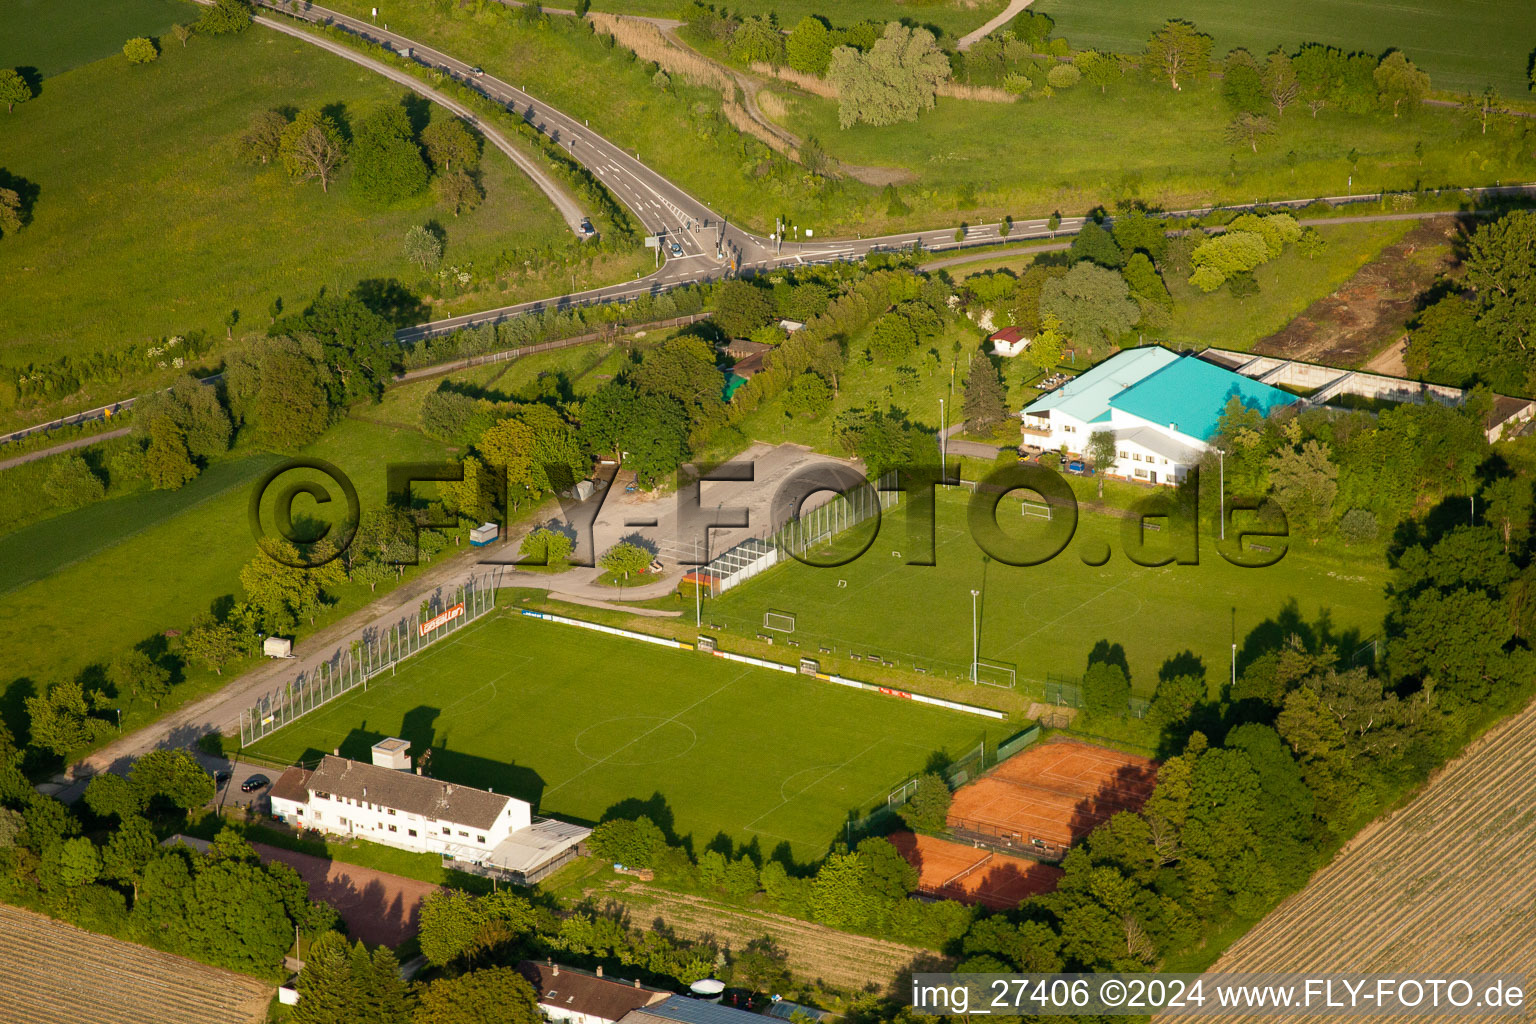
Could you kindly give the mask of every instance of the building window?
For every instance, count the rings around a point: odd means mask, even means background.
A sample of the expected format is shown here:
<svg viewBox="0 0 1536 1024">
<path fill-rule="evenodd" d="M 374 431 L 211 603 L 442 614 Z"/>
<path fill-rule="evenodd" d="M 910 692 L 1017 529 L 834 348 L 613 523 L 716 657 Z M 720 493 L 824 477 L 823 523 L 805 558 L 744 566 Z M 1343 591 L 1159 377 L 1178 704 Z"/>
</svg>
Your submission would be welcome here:
<svg viewBox="0 0 1536 1024">
<path fill-rule="evenodd" d="M 315 791 L 313 794 L 316 798 L 321 799 L 330 799 L 330 795 L 328 793 L 319 791 Z"/>
<path fill-rule="evenodd" d="M 460 837 L 468 838 L 469 834 L 467 831 L 462 831 L 457 832 Z"/>
<path fill-rule="evenodd" d="M 391 816 L 396 815 L 396 810 L 392 808 L 387 810 L 387 814 Z"/>
<path fill-rule="evenodd" d="M 417 837 L 418 833 L 416 829 L 408 829 L 408 835 L 411 837 Z"/>
<path fill-rule="evenodd" d="M 318 812 L 314 816 L 314 821 L 319 822 L 323 820 L 323 816 Z"/>
<path fill-rule="evenodd" d="M 304 807 L 296 808 L 296 814 L 300 816 L 304 815 L 305 811 Z"/>
<path fill-rule="evenodd" d="M 1122 449 L 1119 453 L 1119 458 L 1125 459 L 1129 457 L 1129 453 Z"/>
<path fill-rule="evenodd" d="M 391 824 L 387 826 L 389 831 L 393 833 L 398 831 L 397 826 Z"/>
<path fill-rule="evenodd" d="M 483 834 L 476 837 L 479 844 L 485 844 L 486 838 Z"/>
<path fill-rule="evenodd" d="M 1135 475 L 1137 478 L 1146 479 L 1148 474 L 1146 470 L 1137 468 L 1135 471 Z"/>
<path fill-rule="evenodd" d="M 451 835 L 451 830 L 445 826 L 441 831 L 443 835 Z"/>
</svg>

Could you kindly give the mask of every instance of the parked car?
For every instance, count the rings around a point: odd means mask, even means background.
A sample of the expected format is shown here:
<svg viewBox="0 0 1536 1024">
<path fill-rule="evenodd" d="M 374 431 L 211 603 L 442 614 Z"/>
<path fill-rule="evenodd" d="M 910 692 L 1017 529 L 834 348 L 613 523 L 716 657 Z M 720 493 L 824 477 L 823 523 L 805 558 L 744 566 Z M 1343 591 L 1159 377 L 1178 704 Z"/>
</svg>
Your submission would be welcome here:
<svg viewBox="0 0 1536 1024">
<path fill-rule="evenodd" d="M 244 793 L 251 793 L 267 787 L 270 783 L 270 779 L 264 775 L 257 774 L 249 777 L 241 784 L 241 791 Z"/>
<path fill-rule="evenodd" d="M 213 773 L 216 789 L 221 789 L 230 781 L 232 774 L 230 770 L 226 769 L 220 769 Z"/>
<path fill-rule="evenodd" d="M 592 237 L 595 233 L 593 226 L 588 218 L 583 218 L 580 223 L 580 231 L 584 239 Z"/>
</svg>

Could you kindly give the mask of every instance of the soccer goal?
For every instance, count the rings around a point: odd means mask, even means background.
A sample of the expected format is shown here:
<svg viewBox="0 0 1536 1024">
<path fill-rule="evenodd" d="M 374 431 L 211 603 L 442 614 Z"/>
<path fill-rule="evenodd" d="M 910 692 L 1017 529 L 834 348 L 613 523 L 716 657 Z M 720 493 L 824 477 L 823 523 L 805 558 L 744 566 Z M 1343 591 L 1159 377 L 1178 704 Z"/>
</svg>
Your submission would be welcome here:
<svg viewBox="0 0 1536 1024">
<path fill-rule="evenodd" d="M 1016 684 L 1016 671 L 1014 666 L 996 661 L 978 660 L 976 664 L 976 682 L 1003 688 L 1014 688 Z"/>
<path fill-rule="evenodd" d="M 795 630 L 796 618 L 794 613 L 778 611 L 764 611 L 763 628 L 792 634 Z"/>
<path fill-rule="evenodd" d="M 1052 520 L 1052 511 L 1049 503 L 1024 500 L 1021 502 L 1022 508 L 1022 516 L 1027 517 L 1032 517 Z"/>
</svg>

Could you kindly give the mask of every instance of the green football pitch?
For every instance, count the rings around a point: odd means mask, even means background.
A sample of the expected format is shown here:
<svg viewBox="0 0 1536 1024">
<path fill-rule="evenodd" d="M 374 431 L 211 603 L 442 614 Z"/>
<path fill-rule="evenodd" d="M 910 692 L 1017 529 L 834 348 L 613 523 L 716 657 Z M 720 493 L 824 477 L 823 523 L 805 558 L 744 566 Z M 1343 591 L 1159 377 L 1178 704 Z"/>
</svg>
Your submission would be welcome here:
<svg viewBox="0 0 1536 1024">
<path fill-rule="evenodd" d="M 785 843 L 796 861 L 820 859 L 853 810 L 867 811 L 939 751 L 953 757 L 1002 738 L 1003 725 L 808 679 L 566 626 L 497 612 L 405 662 L 396 677 L 382 676 L 262 740 L 253 751 L 285 760 L 312 761 L 338 747 L 343 755 L 366 761 L 372 744 L 387 736 L 403 736 L 417 754 L 430 746 L 435 776 L 528 799 L 538 811 L 595 823 L 609 813 L 647 813 L 699 849 L 723 833 L 736 844 L 774 853 Z"/>
<path fill-rule="evenodd" d="M 1385 561 L 1380 552 L 1342 560 L 1295 539 L 1279 563 L 1267 568 L 1238 568 L 1218 555 L 1213 537 L 1202 533 L 1199 564 L 1146 568 L 1125 558 L 1121 519 L 1082 511 L 1074 538 L 1060 555 L 1040 566 L 1016 567 L 986 560 L 966 529 L 967 491 L 939 494 L 933 566 L 906 565 L 916 550 L 908 538 L 905 504 L 883 515 L 877 538 L 862 556 L 839 568 L 819 568 L 788 560 L 704 605 L 704 621 L 749 634 L 765 632 L 765 612 L 789 613 L 802 650 L 822 646 L 968 679 L 972 645 L 972 589 L 977 590 L 980 659 L 1012 667 L 1016 680 L 1044 682 L 1050 674 L 1081 676 L 1093 647 L 1103 640 L 1124 650 L 1136 692 L 1150 695 L 1163 662 L 1187 651 L 1201 658 L 1213 684 L 1226 679 L 1233 640 L 1239 645 L 1239 668 L 1248 642 L 1270 646 L 1290 633 L 1322 626 L 1348 658 L 1378 632 L 1384 615 Z M 1006 499 L 999 505 L 998 522 L 1011 537 L 1041 536 L 1048 526 L 1041 518 L 1024 519 L 1019 501 Z M 1098 568 L 1085 563 L 1082 553 L 1109 546 L 1110 559 Z M 839 545 L 858 538 L 865 525 L 839 538 Z"/>
</svg>

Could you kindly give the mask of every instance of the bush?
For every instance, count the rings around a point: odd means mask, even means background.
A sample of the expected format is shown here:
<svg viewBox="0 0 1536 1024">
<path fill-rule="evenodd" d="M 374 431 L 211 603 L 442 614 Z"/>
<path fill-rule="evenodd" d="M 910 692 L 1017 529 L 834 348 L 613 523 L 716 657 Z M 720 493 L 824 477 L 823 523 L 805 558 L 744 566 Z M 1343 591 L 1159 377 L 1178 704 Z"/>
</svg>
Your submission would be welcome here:
<svg viewBox="0 0 1536 1024">
<path fill-rule="evenodd" d="M 1050 69 L 1047 75 L 1047 82 L 1054 89 L 1064 89 L 1073 87 L 1081 81 L 1082 75 L 1078 68 L 1069 64 L 1058 64 Z"/>
<path fill-rule="evenodd" d="M 1378 520 L 1373 512 L 1359 508 L 1354 508 L 1347 511 L 1341 519 L 1338 526 L 1338 535 L 1348 545 L 1366 544 L 1377 539 L 1379 532 Z"/>
<path fill-rule="evenodd" d="M 105 495 L 105 488 L 102 482 L 80 455 L 71 453 L 64 456 L 56 462 L 50 470 L 43 486 L 45 493 L 56 505 L 67 508 L 77 507 L 101 500 Z"/>
</svg>

